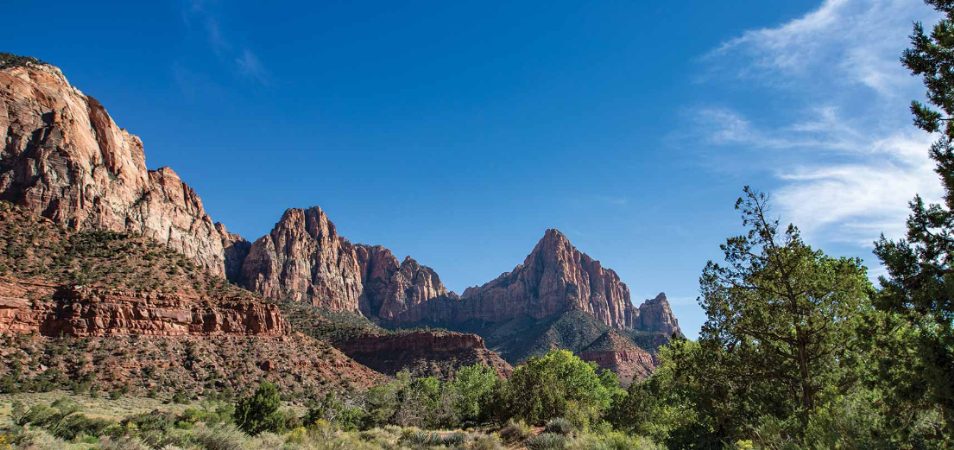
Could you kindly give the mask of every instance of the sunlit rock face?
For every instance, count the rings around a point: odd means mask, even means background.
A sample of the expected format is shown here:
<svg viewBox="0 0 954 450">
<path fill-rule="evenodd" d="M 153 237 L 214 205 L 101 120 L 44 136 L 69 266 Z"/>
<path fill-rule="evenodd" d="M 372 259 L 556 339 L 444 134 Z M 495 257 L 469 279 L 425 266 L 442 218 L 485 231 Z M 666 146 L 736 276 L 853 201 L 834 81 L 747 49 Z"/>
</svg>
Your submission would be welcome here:
<svg viewBox="0 0 954 450">
<path fill-rule="evenodd" d="M 71 86 L 58 68 L 44 64 L 27 64 L 0 69 L 0 142 L 3 146 L 0 155 L 0 199 L 6 200 L 76 230 L 98 228 L 139 233 L 169 245 L 217 275 L 225 275 L 223 237 L 205 211 L 197 194 L 170 169 L 147 170 L 142 142 L 138 137 L 117 126 L 100 103 Z"/>
</svg>

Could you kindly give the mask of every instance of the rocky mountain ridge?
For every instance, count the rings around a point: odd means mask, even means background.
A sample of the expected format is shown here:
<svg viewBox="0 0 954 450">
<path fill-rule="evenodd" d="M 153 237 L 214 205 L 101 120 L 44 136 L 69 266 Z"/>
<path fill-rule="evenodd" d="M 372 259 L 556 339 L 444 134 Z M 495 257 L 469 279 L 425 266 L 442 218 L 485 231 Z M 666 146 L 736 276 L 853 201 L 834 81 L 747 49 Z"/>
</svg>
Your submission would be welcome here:
<svg viewBox="0 0 954 450">
<path fill-rule="evenodd" d="M 170 169 L 147 170 L 142 141 L 116 125 L 99 102 L 71 86 L 58 68 L 24 59 L 0 66 L 0 131 L 0 199 L 73 232 L 98 232 L 103 230 L 134 235 L 164 244 L 213 277 L 223 277 L 267 299 L 302 302 L 329 310 L 356 313 L 392 328 L 432 324 L 459 331 L 480 330 L 483 336 L 501 335 L 493 328 L 511 324 L 552 333 L 536 325 L 578 311 L 627 336 L 635 332 L 654 346 L 680 330 L 663 294 L 637 308 L 631 302 L 629 290 L 616 273 L 575 248 L 561 232 L 549 229 L 523 262 L 512 271 L 458 296 L 446 289 L 436 272 L 408 257 L 401 261 L 385 247 L 354 244 L 342 237 L 321 208 L 288 209 L 269 234 L 250 242 L 211 220 L 197 194 Z M 18 274 L 8 286 L 10 294 L 0 305 L 0 317 L 14 317 L 8 330 L 35 322 L 40 329 L 75 335 L 152 334 L 243 334 L 284 335 L 285 325 L 279 313 L 257 299 L 232 302 L 222 293 L 192 296 L 177 286 L 170 288 L 174 294 L 157 294 L 154 285 L 132 289 L 65 290 L 58 287 L 51 292 L 28 285 L 34 281 Z M 511 332 L 514 339 L 528 336 Z"/>
</svg>

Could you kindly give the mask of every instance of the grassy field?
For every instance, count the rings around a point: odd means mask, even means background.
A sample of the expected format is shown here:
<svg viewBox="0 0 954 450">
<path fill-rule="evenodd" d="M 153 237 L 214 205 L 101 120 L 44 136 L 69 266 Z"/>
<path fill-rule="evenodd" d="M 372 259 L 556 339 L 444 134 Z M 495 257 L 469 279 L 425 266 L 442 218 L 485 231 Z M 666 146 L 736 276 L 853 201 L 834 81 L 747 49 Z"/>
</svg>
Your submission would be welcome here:
<svg viewBox="0 0 954 450">
<path fill-rule="evenodd" d="M 655 449 L 652 443 L 617 433 L 580 432 L 567 428 L 566 423 L 533 428 L 519 423 L 511 423 L 499 429 L 431 430 L 391 425 L 358 431 L 346 431 L 322 420 L 309 424 L 300 424 L 278 433 L 266 432 L 251 437 L 232 423 L 231 405 L 220 402 L 204 402 L 185 405 L 150 398 L 124 397 L 115 399 L 77 395 L 67 391 L 40 393 L 0 394 L 0 450 L 11 448 L 93 450 L 199 449 L 220 450 L 264 449 L 453 449 L 476 450 L 515 449 Z M 292 417 L 298 417 L 305 412 L 299 408 L 283 407 L 284 411 Z"/>
</svg>

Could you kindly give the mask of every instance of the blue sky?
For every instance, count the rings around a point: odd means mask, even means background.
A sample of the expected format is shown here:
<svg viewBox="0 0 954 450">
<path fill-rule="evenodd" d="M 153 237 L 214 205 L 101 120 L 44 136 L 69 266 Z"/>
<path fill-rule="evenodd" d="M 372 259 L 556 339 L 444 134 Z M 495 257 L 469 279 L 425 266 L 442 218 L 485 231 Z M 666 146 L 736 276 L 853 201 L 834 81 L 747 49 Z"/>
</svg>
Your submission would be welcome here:
<svg viewBox="0 0 954 450">
<path fill-rule="evenodd" d="M 448 286 L 459 292 L 514 268 L 549 227 L 560 228 L 577 246 L 619 273 L 639 302 L 665 290 L 687 334 L 695 336 L 704 317 L 696 303 L 699 275 L 707 260 L 719 257 L 718 245 L 741 227 L 732 204 L 746 183 L 771 194 L 776 214 L 799 225 L 811 243 L 835 255 L 859 256 L 875 267 L 870 244 L 882 232 L 895 237 L 902 231 L 907 202 L 917 191 L 932 199 L 941 193 L 926 155 L 930 138 L 911 127 L 906 105 L 923 90 L 897 63 L 913 20 L 933 21 L 934 15 L 917 0 L 741 1 L 715 2 L 504 2 L 308 2 L 275 4 L 211 1 L 161 2 L 5 2 L 7 20 L 0 30 L 1 50 L 35 56 L 60 66 L 74 85 L 102 101 L 119 125 L 143 137 L 149 167 L 171 166 L 198 191 L 213 218 L 252 240 L 267 232 L 287 207 L 322 206 L 351 241 L 385 245 L 436 269 Z"/>
</svg>

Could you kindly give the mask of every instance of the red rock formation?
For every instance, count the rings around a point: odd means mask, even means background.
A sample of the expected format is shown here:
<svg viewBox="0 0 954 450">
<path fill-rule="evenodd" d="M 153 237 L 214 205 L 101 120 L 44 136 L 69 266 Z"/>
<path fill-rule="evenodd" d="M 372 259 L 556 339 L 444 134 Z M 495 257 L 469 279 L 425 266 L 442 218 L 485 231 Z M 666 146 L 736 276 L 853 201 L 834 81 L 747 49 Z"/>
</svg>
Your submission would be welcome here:
<svg viewBox="0 0 954 450">
<path fill-rule="evenodd" d="M 333 310 L 358 312 L 362 289 L 361 278 L 362 272 L 353 245 L 338 235 L 334 225 L 319 207 L 304 209 L 289 209 L 269 234 L 254 242 L 243 264 L 241 282 L 245 287 L 271 299 L 302 301 Z"/>
<path fill-rule="evenodd" d="M 600 262 L 577 250 L 561 232 L 552 229 L 547 231 L 523 263 L 513 270 L 482 286 L 467 289 L 459 299 L 449 295 L 416 307 L 411 306 L 403 313 L 395 317 L 394 322 L 407 324 L 416 322 L 459 323 L 470 321 L 501 322 L 520 317 L 528 316 L 537 319 L 552 317 L 573 309 L 589 313 L 605 324 L 620 329 L 633 327 L 639 311 L 631 303 L 629 290 L 614 271 L 603 268 Z"/>
<path fill-rule="evenodd" d="M 668 337 L 675 333 L 681 333 L 677 320 L 670 307 L 665 293 L 660 293 L 654 299 L 646 300 L 643 304 L 639 306 L 638 317 L 634 328 L 643 331 L 660 333 Z"/>
<path fill-rule="evenodd" d="M 630 299 L 629 289 L 613 270 L 603 268 L 600 262 L 577 250 L 561 232 L 550 228 L 522 264 L 512 271 L 480 287 L 467 289 L 462 296 L 463 303 L 473 307 L 466 314 L 480 320 L 499 321 L 522 315 L 538 318 L 550 317 L 570 309 L 577 309 L 589 313 L 607 325 L 619 328 L 631 328 L 636 314 Z"/>
<path fill-rule="evenodd" d="M 610 370 L 616 373 L 624 387 L 628 387 L 632 382 L 640 380 L 650 375 L 657 365 L 656 358 L 614 330 L 610 330 L 585 349 L 579 354 L 580 358 L 595 363 L 601 368 Z"/>
<path fill-rule="evenodd" d="M 366 333 L 343 342 L 336 342 L 335 346 L 350 357 L 367 366 L 380 372 L 393 375 L 401 370 L 407 369 L 419 374 L 435 375 L 445 377 L 452 375 L 454 370 L 467 365 L 482 364 L 492 368 L 502 377 L 509 376 L 513 368 L 497 354 L 487 349 L 482 338 L 473 334 L 438 331 L 416 331 L 385 334 L 375 333 Z"/>
<path fill-rule="evenodd" d="M 49 65 L 29 63 L 0 69 L 0 146 L 0 197 L 76 230 L 96 228 L 135 232 L 167 244 L 216 274 L 224 275 L 222 238 L 205 211 L 199 198 L 171 169 L 147 170 L 141 140 L 117 126 L 100 103 L 71 86 L 59 69 Z"/>
<path fill-rule="evenodd" d="M 318 206 L 307 209 L 289 209 L 269 234 L 252 244 L 243 264 L 238 283 L 271 299 L 304 301 L 330 310 L 360 312 L 371 318 L 390 318 L 412 306 L 448 292 L 434 271 L 409 258 L 400 263 L 389 250 L 383 247 L 352 244 L 338 234 L 334 225 Z"/>
<path fill-rule="evenodd" d="M 12 279 L 0 279 L 0 333 L 25 333 L 56 337 L 63 336 L 114 336 L 137 335 L 166 336 L 224 335 L 277 336 L 288 333 L 288 326 L 275 305 L 251 301 L 247 298 L 190 298 L 181 294 L 147 293 L 108 290 L 85 287 L 62 287 L 50 283 Z"/>
<path fill-rule="evenodd" d="M 361 311 L 367 317 L 377 318 L 387 321 L 391 320 L 408 309 L 432 299 L 448 293 L 438 276 L 431 268 L 422 265 L 408 256 L 399 264 L 397 259 L 386 247 L 358 245 L 356 251 L 362 271 L 363 289 L 361 299 Z"/>
</svg>

